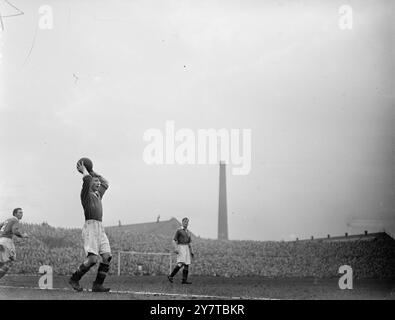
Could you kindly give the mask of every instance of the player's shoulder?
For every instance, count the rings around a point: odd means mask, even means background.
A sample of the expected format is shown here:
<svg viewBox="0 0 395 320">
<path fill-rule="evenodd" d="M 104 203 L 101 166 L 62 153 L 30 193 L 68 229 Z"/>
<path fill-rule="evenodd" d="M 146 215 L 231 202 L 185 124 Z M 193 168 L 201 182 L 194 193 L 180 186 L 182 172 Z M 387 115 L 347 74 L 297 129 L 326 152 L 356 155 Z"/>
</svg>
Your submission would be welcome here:
<svg viewBox="0 0 395 320">
<path fill-rule="evenodd" d="M 20 222 L 19 221 L 16 217 L 13 216 L 7 219 L 2 222 L 2 226 L 5 227 L 6 230 L 10 230 L 16 225 Z"/>
<path fill-rule="evenodd" d="M 11 217 L 13 218 L 10 218 L 10 224 L 13 226 L 19 225 L 19 219 L 15 217 Z"/>
<path fill-rule="evenodd" d="M 5 222 L 10 223 L 17 223 L 19 222 L 18 218 L 17 218 L 14 216 L 11 217 L 6 220 L 5 221 Z"/>
</svg>

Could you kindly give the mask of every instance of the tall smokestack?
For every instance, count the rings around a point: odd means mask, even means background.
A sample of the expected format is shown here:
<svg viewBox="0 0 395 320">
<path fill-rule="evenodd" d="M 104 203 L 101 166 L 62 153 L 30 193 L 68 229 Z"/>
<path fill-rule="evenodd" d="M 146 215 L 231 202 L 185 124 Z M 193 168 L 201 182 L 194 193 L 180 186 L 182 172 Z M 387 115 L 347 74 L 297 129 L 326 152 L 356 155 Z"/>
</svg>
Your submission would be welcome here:
<svg viewBox="0 0 395 320">
<path fill-rule="evenodd" d="M 227 203 L 226 180 L 226 163 L 221 161 L 220 164 L 219 187 L 219 197 L 218 220 L 218 240 L 228 240 L 228 232 L 227 209 Z"/>
</svg>

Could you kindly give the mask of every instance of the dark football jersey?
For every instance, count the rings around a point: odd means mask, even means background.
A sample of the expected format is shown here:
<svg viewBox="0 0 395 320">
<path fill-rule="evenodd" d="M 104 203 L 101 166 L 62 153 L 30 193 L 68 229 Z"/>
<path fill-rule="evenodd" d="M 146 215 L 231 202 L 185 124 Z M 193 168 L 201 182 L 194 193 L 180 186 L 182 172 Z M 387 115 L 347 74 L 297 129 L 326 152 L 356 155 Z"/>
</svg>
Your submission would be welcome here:
<svg viewBox="0 0 395 320">
<path fill-rule="evenodd" d="M 12 239 L 14 232 L 17 232 L 19 225 L 19 220 L 15 217 L 11 217 L 0 224 L 0 237 L 4 237 Z"/>
<path fill-rule="evenodd" d="M 187 244 L 191 243 L 191 237 L 190 232 L 186 229 L 185 229 L 182 228 L 177 230 L 175 235 L 174 238 L 174 239 L 177 243 L 178 244 Z"/>
<path fill-rule="evenodd" d="M 94 193 L 91 189 L 92 178 L 91 174 L 83 177 L 83 186 L 81 192 L 81 202 L 84 209 L 85 220 L 93 220 L 102 221 L 103 210 L 102 205 L 102 198 L 104 194 L 108 187 L 108 184 L 106 180 L 100 176 L 97 175 L 101 183 L 98 191 Z"/>
</svg>

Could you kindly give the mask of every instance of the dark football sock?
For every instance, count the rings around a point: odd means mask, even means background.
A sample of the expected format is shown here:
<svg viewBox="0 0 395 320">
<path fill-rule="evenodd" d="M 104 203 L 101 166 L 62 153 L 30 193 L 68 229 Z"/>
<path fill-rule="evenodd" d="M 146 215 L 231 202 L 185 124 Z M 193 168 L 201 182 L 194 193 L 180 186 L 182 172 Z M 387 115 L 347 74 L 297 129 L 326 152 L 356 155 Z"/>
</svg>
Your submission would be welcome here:
<svg viewBox="0 0 395 320">
<path fill-rule="evenodd" d="M 183 270 L 183 276 L 182 280 L 185 281 L 187 280 L 188 276 L 188 270 Z"/>
<path fill-rule="evenodd" d="M 187 280 L 188 276 L 189 269 L 188 266 L 185 266 L 183 270 L 183 276 L 182 280 L 185 281 Z"/>
<path fill-rule="evenodd" d="M 81 264 L 77 270 L 72 276 L 72 280 L 77 281 L 79 281 L 83 276 L 84 275 L 90 270 L 91 266 L 86 266 L 85 264 Z"/>
<path fill-rule="evenodd" d="M 177 274 L 181 267 L 177 265 L 176 265 L 171 274 L 170 273 L 170 277 L 173 277 Z"/>
<path fill-rule="evenodd" d="M 5 264 L 3 264 L 3 265 L 0 269 L 0 279 L 8 272 L 9 268 L 9 266 Z"/>
<path fill-rule="evenodd" d="M 104 281 L 109 270 L 109 264 L 100 263 L 98 270 L 96 279 L 94 282 L 95 285 L 102 285 Z"/>
</svg>

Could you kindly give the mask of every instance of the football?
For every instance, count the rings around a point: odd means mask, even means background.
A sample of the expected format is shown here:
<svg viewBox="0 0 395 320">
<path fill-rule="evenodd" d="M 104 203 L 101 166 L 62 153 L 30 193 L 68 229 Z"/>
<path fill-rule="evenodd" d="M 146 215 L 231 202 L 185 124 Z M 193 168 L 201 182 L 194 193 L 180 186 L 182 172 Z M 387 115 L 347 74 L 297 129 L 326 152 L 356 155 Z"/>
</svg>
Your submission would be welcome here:
<svg viewBox="0 0 395 320">
<path fill-rule="evenodd" d="M 89 158 L 83 157 L 85 158 L 81 158 L 77 163 L 77 164 L 83 162 L 83 163 L 89 173 L 90 172 L 93 170 L 93 163 Z"/>
</svg>

